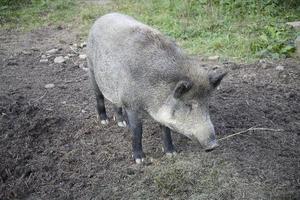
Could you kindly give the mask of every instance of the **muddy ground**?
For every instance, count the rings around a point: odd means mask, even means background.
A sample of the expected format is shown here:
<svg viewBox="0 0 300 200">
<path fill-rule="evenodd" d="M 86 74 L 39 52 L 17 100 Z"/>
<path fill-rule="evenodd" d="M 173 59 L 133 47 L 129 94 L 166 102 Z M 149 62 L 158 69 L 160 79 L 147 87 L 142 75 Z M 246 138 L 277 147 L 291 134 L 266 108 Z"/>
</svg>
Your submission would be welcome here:
<svg viewBox="0 0 300 200">
<path fill-rule="evenodd" d="M 128 129 L 119 128 L 114 122 L 102 127 L 96 116 L 94 95 L 90 88 L 87 73 L 82 67 L 85 61 L 79 59 L 77 54 L 62 64 L 53 64 L 53 58 L 59 55 L 76 54 L 70 48 L 70 43 L 79 43 L 86 38 L 79 38 L 73 31 L 63 27 L 48 27 L 24 34 L 12 31 L 1 31 L 0 66 L 0 199 L 175 199 L 294 199 L 300 199 L 300 71 L 299 62 L 291 59 L 271 62 L 248 64 L 222 63 L 229 72 L 220 88 L 216 90 L 210 104 L 212 118 L 219 138 L 253 127 L 269 128 L 274 130 L 255 130 L 220 141 L 221 147 L 209 153 L 204 153 L 201 146 L 178 134 L 173 134 L 174 142 L 179 153 L 175 158 L 164 157 L 161 148 L 159 125 L 150 119 L 145 119 L 144 132 L 144 149 L 148 159 L 144 165 L 135 165 L 131 157 L 131 136 Z M 53 48 L 61 49 L 50 57 L 48 63 L 40 63 L 41 55 Z M 47 89 L 43 86 L 50 83 L 56 84 L 54 88 Z M 285 69 L 276 68 L 280 64 Z M 85 49 L 78 49 L 80 54 Z M 108 111 L 111 117 L 111 106 Z"/>
</svg>

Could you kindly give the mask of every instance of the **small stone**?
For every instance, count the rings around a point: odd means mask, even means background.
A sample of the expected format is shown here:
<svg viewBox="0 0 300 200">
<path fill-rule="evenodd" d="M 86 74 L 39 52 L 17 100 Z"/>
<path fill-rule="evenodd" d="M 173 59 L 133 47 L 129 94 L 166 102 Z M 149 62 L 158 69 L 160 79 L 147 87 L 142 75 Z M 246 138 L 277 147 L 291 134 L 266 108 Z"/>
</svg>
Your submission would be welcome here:
<svg viewBox="0 0 300 200">
<path fill-rule="evenodd" d="M 52 84 L 46 84 L 45 87 L 47 89 L 54 88 L 55 86 L 55 85 L 51 83 Z"/>
<path fill-rule="evenodd" d="M 86 113 L 87 111 L 83 109 L 81 111 L 82 113 Z"/>
<path fill-rule="evenodd" d="M 292 22 L 287 22 L 287 26 L 288 25 L 292 26 L 295 30 L 300 30 L 300 21 L 296 21 Z"/>
<path fill-rule="evenodd" d="M 64 56 L 64 59 L 68 60 L 70 58 L 68 56 Z"/>
<path fill-rule="evenodd" d="M 58 52 L 60 50 L 56 49 L 52 49 L 45 52 L 48 54 L 54 54 Z"/>
<path fill-rule="evenodd" d="M 88 71 L 88 68 L 81 68 L 85 71 Z"/>
<path fill-rule="evenodd" d="M 41 57 L 42 59 L 46 59 L 48 57 L 46 55 L 42 55 Z"/>
<path fill-rule="evenodd" d="M 54 63 L 60 63 L 58 64 L 65 62 L 66 59 L 62 56 L 58 56 L 60 57 L 57 57 L 54 59 Z"/>
<path fill-rule="evenodd" d="M 269 64 L 269 63 L 264 60 L 260 60 L 259 62 L 261 66 L 261 68 L 266 69 L 271 66 Z"/>
<path fill-rule="evenodd" d="M 82 48 L 86 47 L 87 43 L 85 42 L 84 42 L 80 44 L 81 49 Z"/>
<path fill-rule="evenodd" d="M 264 70 L 265 69 L 267 68 L 267 63 L 262 63 L 261 66 Z"/>
<path fill-rule="evenodd" d="M 76 55 L 74 54 L 67 54 L 68 57 L 74 57 Z"/>
<path fill-rule="evenodd" d="M 80 68 L 85 71 L 88 71 L 88 69 L 84 63 L 80 63 L 82 64 L 79 64 L 79 68 Z"/>
<path fill-rule="evenodd" d="M 151 157 L 149 158 L 150 162 L 153 162 L 151 163 L 155 162 L 155 159 Z"/>
<path fill-rule="evenodd" d="M 40 60 L 40 63 L 48 63 L 48 59 L 46 58 L 44 58 Z"/>
<path fill-rule="evenodd" d="M 27 55 L 31 55 L 33 54 L 29 51 L 24 50 L 23 52 L 22 50 L 22 54 Z"/>
<path fill-rule="evenodd" d="M 276 68 L 277 71 L 283 71 L 284 70 L 284 66 L 280 65 L 279 64 Z"/>
<path fill-rule="evenodd" d="M 217 56 L 210 56 L 209 55 L 208 60 L 215 61 L 213 60 L 218 60 L 219 58 L 219 56 L 215 55 Z"/>
<path fill-rule="evenodd" d="M 87 58 L 87 55 L 85 54 L 81 54 L 80 53 L 79 58 L 83 60 Z"/>
</svg>

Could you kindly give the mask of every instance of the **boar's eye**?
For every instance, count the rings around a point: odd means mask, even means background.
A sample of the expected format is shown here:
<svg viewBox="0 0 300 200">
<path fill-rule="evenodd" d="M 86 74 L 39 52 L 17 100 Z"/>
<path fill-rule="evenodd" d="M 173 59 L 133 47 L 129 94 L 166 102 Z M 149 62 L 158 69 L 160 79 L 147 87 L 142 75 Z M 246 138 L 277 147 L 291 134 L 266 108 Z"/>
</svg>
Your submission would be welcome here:
<svg viewBox="0 0 300 200">
<path fill-rule="evenodd" d="M 190 90 L 192 86 L 192 82 L 191 81 L 187 81 L 185 80 L 183 81 L 179 81 L 176 86 L 174 90 L 174 97 L 177 98 L 181 97 L 183 94 Z"/>
<path fill-rule="evenodd" d="M 180 102 L 182 103 L 177 104 L 173 109 L 171 115 L 173 116 L 177 114 L 175 113 L 179 114 L 183 114 L 183 113 L 188 114 L 192 111 L 193 107 L 192 104 L 186 103 Z"/>
</svg>

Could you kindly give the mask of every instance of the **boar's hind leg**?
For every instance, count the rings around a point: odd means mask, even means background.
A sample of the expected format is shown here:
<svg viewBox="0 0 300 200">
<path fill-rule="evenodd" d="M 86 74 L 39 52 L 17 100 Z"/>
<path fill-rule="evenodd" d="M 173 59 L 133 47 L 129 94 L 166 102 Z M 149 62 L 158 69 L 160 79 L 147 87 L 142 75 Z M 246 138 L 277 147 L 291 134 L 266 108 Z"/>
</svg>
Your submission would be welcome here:
<svg viewBox="0 0 300 200">
<path fill-rule="evenodd" d="M 165 153 L 166 153 L 167 156 L 171 156 L 176 154 L 176 153 L 174 149 L 173 142 L 172 144 L 171 132 L 169 128 L 165 126 L 161 125 L 162 133 L 163 148 Z"/>
<path fill-rule="evenodd" d="M 104 97 L 100 90 L 97 92 L 96 93 L 96 100 L 97 106 L 96 104 L 97 111 L 101 121 L 101 124 L 105 124 L 104 125 L 109 123 L 108 118 L 106 112 L 104 101 Z"/>
<path fill-rule="evenodd" d="M 96 99 L 96 107 L 99 117 L 101 121 L 101 124 L 108 124 L 108 118 L 106 112 L 104 101 L 104 97 L 97 84 L 95 80 L 94 74 L 91 71 L 91 75 L 90 75 L 93 88 L 95 93 Z"/>
<path fill-rule="evenodd" d="M 145 156 L 143 152 L 142 143 L 142 120 L 138 117 L 138 113 L 136 111 L 126 110 L 127 115 L 129 123 L 129 126 L 132 132 L 132 143 L 133 153 L 133 157 L 136 163 L 139 164 L 143 162 L 143 159 Z"/>
<path fill-rule="evenodd" d="M 124 120 L 124 116 L 122 110 L 122 108 L 121 107 L 113 106 L 113 107 L 115 114 L 114 119 L 116 120 L 119 127 L 126 127 L 127 125 L 125 118 Z"/>
</svg>

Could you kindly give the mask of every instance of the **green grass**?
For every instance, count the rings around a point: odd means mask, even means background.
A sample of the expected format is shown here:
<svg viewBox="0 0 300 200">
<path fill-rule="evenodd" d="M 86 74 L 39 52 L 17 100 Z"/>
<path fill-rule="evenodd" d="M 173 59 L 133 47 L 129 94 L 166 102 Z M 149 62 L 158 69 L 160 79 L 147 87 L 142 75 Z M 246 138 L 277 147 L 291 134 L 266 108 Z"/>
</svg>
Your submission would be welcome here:
<svg viewBox="0 0 300 200">
<path fill-rule="evenodd" d="M 0 23 L 2 28 L 17 28 L 21 30 L 30 30 L 42 26 L 61 24 L 67 24 L 79 29 L 83 36 L 86 36 L 91 25 L 97 17 L 112 11 L 124 13 L 132 16 L 158 29 L 165 34 L 173 38 L 189 52 L 193 54 L 214 55 L 219 55 L 224 58 L 242 61 L 251 61 L 261 58 L 281 58 L 291 56 L 294 50 L 293 41 L 299 32 L 294 31 L 289 27 L 284 24 L 288 21 L 300 20 L 300 8 L 296 0 L 280 1 L 241 1 L 223 0 L 225 1 L 209 0 L 187 0 L 183 1 L 177 0 L 112 0 L 112 3 L 106 5 L 86 3 L 84 1 L 38 0 L 17 0 L 24 3 L 13 5 L 0 5 Z"/>
<path fill-rule="evenodd" d="M 34 1 L 26 0 L 17 0 L 16 3 L 8 3 L 4 4 L 3 1 L 0 5 L 0 27 L 3 29 L 17 29 L 21 31 L 29 31 L 42 26 L 54 25 L 59 24 L 68 23 L 72 21 L 76 15 L 77 5 L 74 1 L 70 0 L 61 1 L 59 0 L 32 0 Z"/>
</svg>

